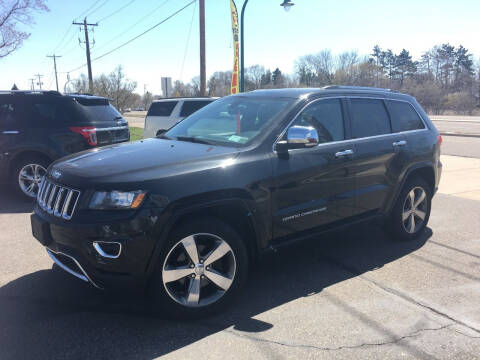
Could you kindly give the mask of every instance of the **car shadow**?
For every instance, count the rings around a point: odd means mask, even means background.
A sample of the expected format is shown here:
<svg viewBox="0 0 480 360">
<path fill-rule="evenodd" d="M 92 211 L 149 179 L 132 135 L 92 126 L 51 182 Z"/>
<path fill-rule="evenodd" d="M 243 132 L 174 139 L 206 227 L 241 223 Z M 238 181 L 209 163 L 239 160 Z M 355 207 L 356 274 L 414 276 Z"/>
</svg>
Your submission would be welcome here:
<svg viewBox="0 0 480 360">
<path fill-rule="evenodd" d="M 190 322 L 171 321 L 152 316 L 146 311 L 143 301 L 103 293 L 56 268 L 34 272 L 12 281 L 0 288 L 0 359 L 52 358 L 129 358 L 152 359 L 179 349 L 230 327 L 244 332 L 255 333 L 267 330 L 277 325 L 253 319 L 259 314 L 300 298 L 313 295 L 332 285 L 381 267 L 421 248 L 432 234 L 428 227 L 420 239 L 409 242 L 395 242 L 378 227 L 371 224 L 356 225 L 349 230 L 331 234 L 286 248 L 266 257 L 252 269 L 247 287 L 234 306 L 216 316 Z"/>
<path fill-rule="evenodd" d="M 7 213 L 27 213 L 32 212 L 34 205 L 34 200 L 27 200 L 21 197 L 15 193 L 9 184 L 0 184 L 0 214 Z"/>
</svg>

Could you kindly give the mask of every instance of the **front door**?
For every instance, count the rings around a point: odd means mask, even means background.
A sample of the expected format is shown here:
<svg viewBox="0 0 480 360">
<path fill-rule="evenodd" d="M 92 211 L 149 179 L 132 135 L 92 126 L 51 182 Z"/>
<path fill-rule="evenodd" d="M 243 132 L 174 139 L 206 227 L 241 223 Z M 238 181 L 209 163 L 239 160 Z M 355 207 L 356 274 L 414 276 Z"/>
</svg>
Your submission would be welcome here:
<svg viewBox="0 0 480 360">
<path fill-rule="evenodd" d="M 349 170 L 351 159 L 350 153 L 354 153 L 353 142 L 346 140 L 344 121 L 345 105 L 341 97 L 316 100 L 303 109 L 290 126 L 313 126 L 319 134 L 319 145 L 311 148 L 290 150 L 288 156 L 273 156 L 274 188 L 272 194 L 273 232 L 274 242 L 288 240 L 288 236 L 319 227 L 350 217 L 354 202 L 353 197 L 355 185 L 354 179 Z"/>
</svg>

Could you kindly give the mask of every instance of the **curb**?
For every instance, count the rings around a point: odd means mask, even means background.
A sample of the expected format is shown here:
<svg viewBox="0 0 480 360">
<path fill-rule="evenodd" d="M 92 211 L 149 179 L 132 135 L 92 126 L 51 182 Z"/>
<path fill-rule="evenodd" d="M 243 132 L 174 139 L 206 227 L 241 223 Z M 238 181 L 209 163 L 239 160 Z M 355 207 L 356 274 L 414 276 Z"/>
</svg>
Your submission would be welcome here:
<svg viewBox="0 0 480 360">
<path fill-rule="evenodd" d="M 469 134 L 467 133 L 449 132 L 439 132 L 440 135 L 445 136 L 452 136 L 463 137 L 467 137 L 480 138 L 480 134 L 473 133 Z"/>
</svg>

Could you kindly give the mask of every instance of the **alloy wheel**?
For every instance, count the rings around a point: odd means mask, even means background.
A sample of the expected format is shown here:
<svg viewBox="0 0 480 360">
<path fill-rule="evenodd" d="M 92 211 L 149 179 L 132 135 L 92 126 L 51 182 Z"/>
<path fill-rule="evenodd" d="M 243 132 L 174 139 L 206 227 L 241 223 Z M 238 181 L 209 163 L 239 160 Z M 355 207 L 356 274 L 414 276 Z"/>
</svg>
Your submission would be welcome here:
<svg viewBox="0 0 480 360">
<path fill-rule="evenodd" d="M 46 169 L 42 166 L 38 164 L 27 164 L 21 168 L 19 173 L 18 178 L 19 185 L 24 194 L 32 198 L 35 198 L 38 192 L 41 183 L 46 173 Z"/>
<path fill-rule="evenodd" d="M 427 210 L 428 205 L 427 198 L 427 193 L 423 188 L 419 187 L 414 187 L 407 195 L 404 204 L 402 214 L 402 223 L 405 230 L 408 234 L 413 234 L 419 231 L 423 225 L 427 214 Z"/>
<path fill-rule="evenodd" d="M 176 302 L 187 307 L 202 307 L 213 303 L 219 300 L 231 286 L 235 278 L 236 264 L 235 256 L 229 244 L 217 235 L 205 233 L 199 233 L 185 237 L 174 245 L 167 255 L 162 268 L 162 281 L 168 295 Z"/>
</svg>

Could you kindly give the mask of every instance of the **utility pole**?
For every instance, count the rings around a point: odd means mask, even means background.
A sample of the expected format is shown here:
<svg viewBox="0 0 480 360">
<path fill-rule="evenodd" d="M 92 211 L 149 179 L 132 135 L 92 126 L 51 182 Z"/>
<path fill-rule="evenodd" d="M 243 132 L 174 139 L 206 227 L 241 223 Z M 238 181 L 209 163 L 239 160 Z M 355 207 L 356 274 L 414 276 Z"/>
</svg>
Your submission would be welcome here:
<svg viewBox="0 0 480 360">
<path fill-rule="evenodd" d="M 41 78 L 44 76 L 40 74 L 37 74 L 33 76 L 36 76 L 38 79 L 37 85 L 39 85 L 39 89 L 42 90 L 42 86 L 43 84 L 41 80 Z"/>
<path fill-rule="evenodd" d="M 31 90 L 35 90 L 34 85 L 34 81 L 35 79 L 34 78 L 30 78 L 29 80 L 31 83 Z"/>
<path fill-rule="evenodd" d="M 201 96 L 206 96 L 206 69 L 205 46 L 205 0 L 199 0 L 200 32 L 200 92 Z"/>
<path fill-rule="evenodd" d="M 59 91 L 58 80 L 57 74 L 56 59 L 57 58 L 62 57 L 54 54 L 52 55 L 46 55 L 48 56 L 46 57 L 53 58 L 54 62 L 55 77 L 56 83 L 56 87 L 57 91 Z"/>
<path fill-rule="evenodd" d="M 88 70 L 89 86 L 89 93 L 93 93 L 93 81 L 91 65 L 90 52 L 90 47 L 88 33 L 88 26 L 98 26 L 98 23 L 93 24 L 89 23 L 87 23 L 87 19 L 85 16 L 83 23 L 72 22 L 72 24 L 77 25 L 83 26 L 84 28 L 85 35 L 86 53 Z"/>
</svg>

